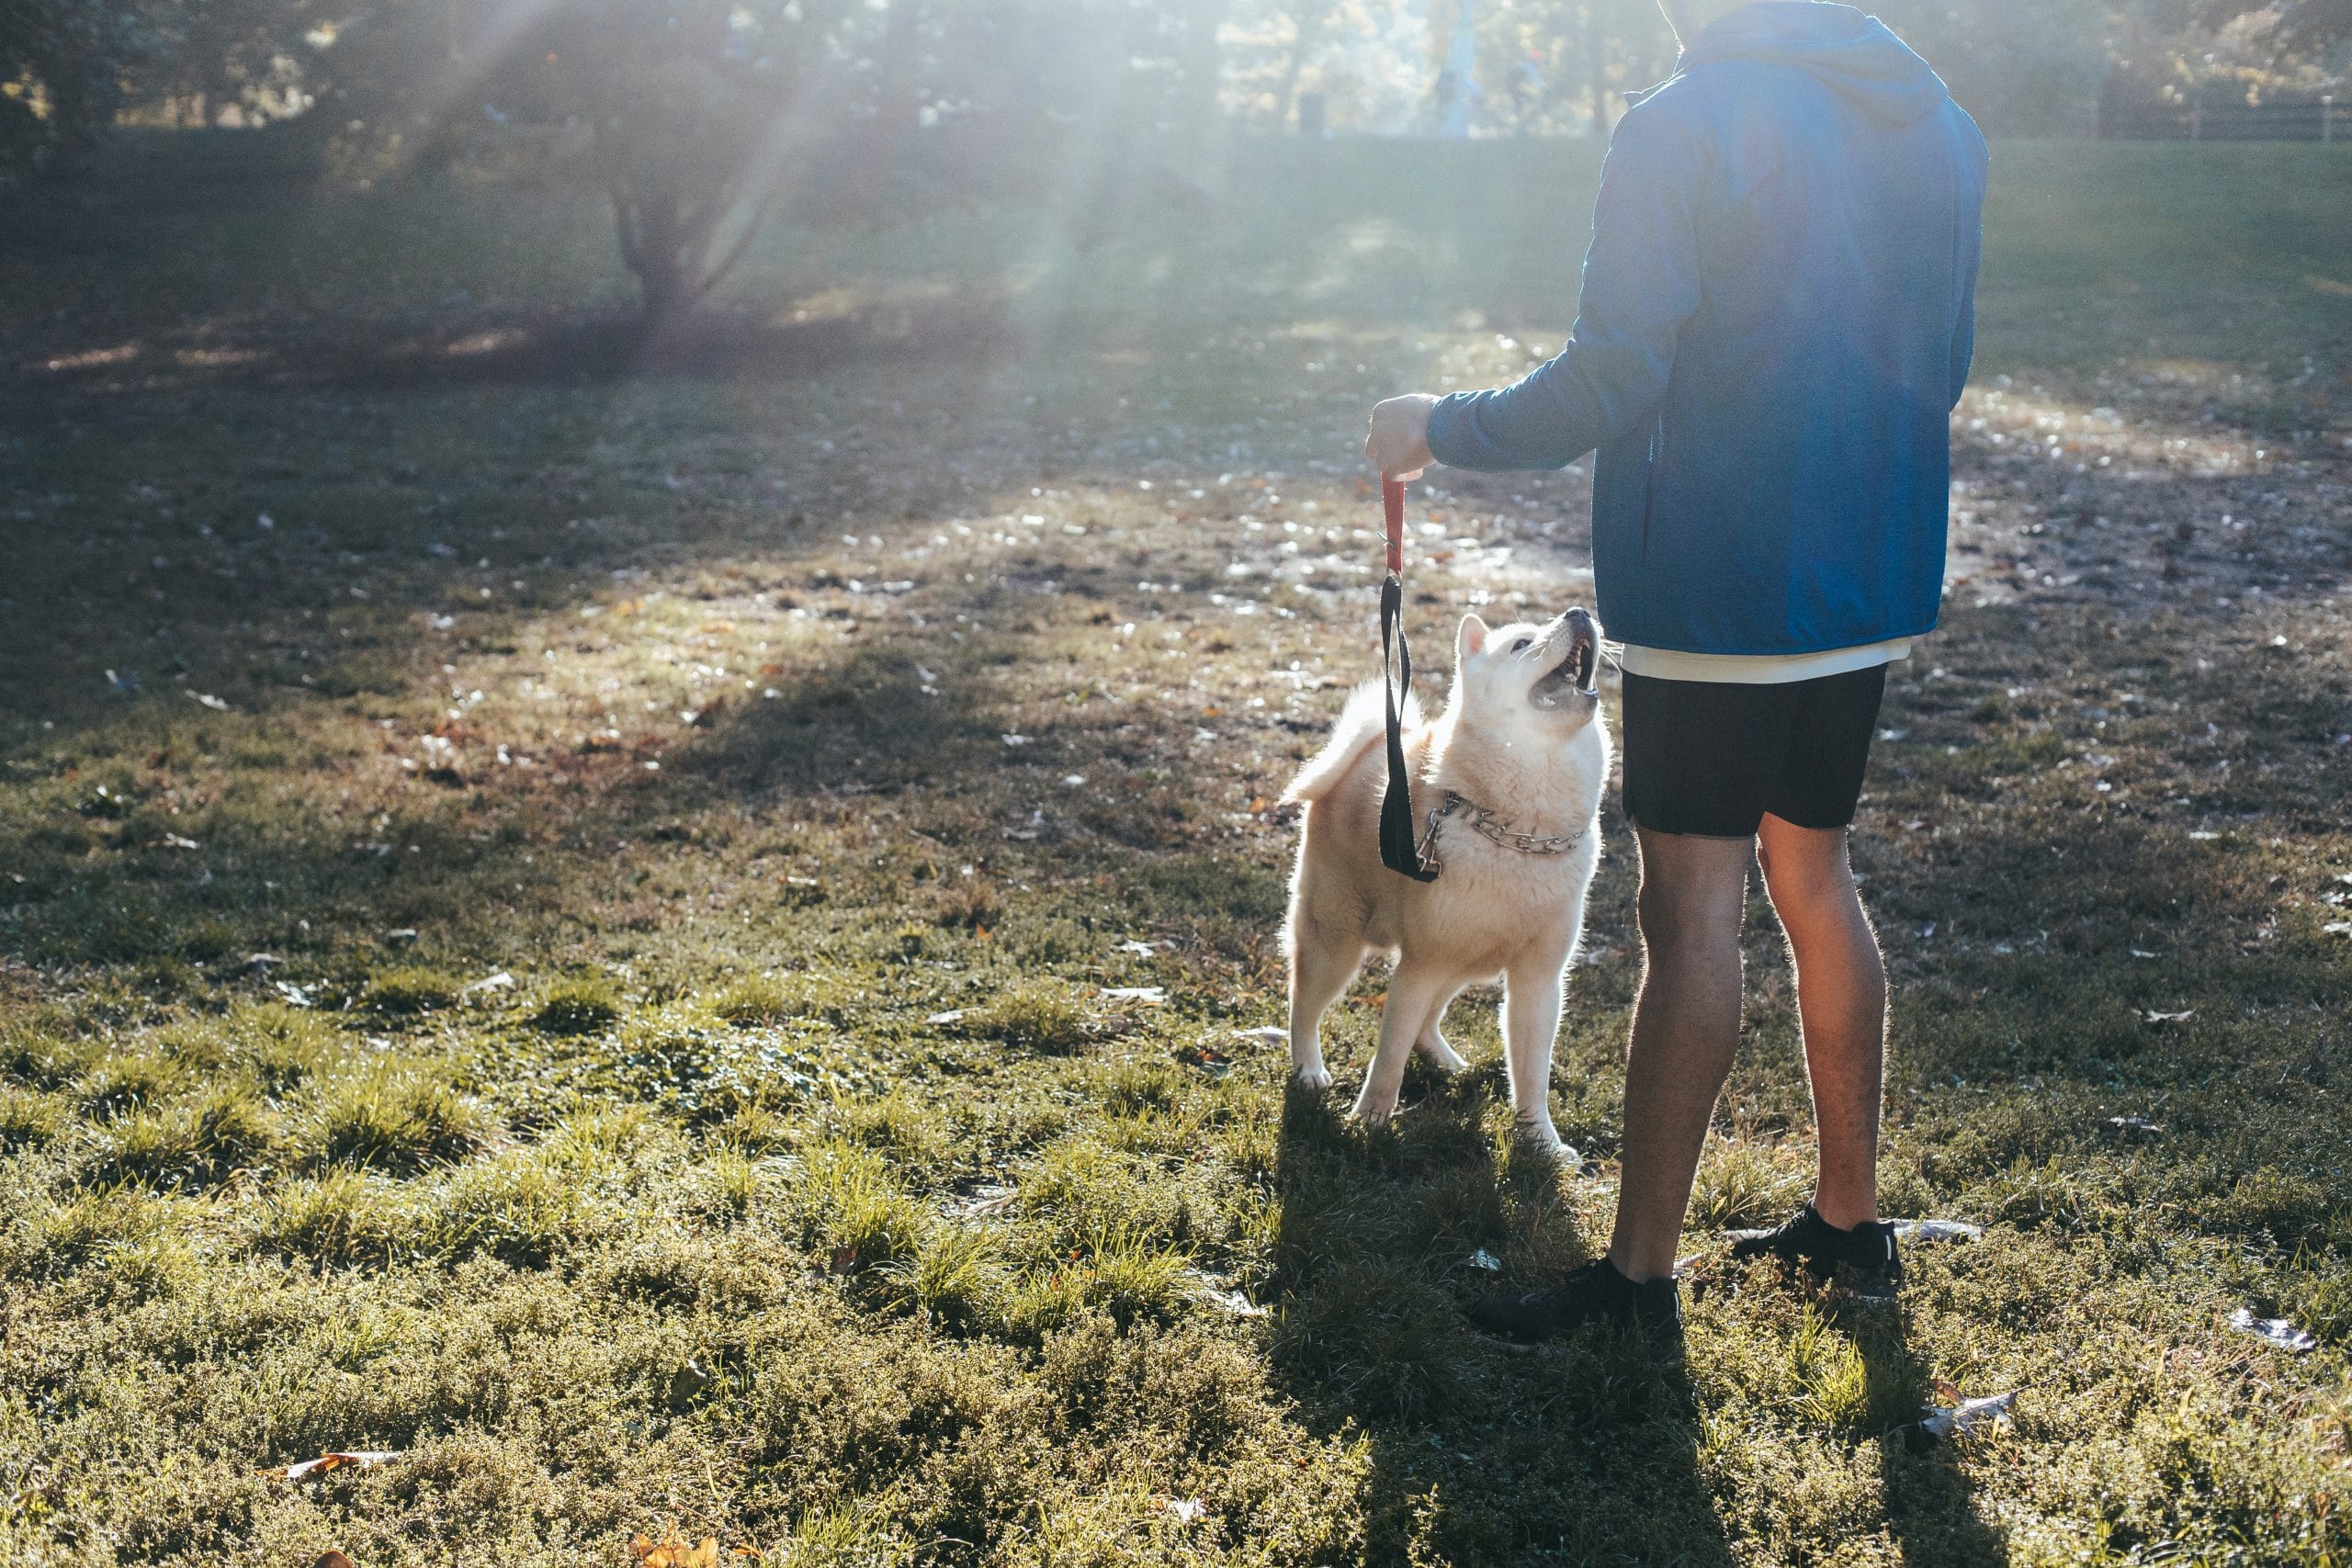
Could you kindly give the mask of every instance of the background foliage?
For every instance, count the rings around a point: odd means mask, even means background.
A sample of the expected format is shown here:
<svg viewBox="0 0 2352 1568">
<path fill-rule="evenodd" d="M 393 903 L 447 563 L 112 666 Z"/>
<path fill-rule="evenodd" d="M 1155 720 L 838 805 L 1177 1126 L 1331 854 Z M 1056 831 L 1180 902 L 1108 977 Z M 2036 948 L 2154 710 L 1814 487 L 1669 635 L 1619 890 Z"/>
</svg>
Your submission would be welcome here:
<svg viewBox="0 0 2352 1568">
<path fill-rule="evenodd" d="M 1342 130 L 1433 130 L 1442 102 L 1466 91 L 1476 132 L 1607 134 L 1628 93 L 1670 70 L 1675 39 L 1646 0 L 0 0 L 0 178 L 74 169 L 116 124 L 264 127 L 302 164 L 362 186 L 481 154 L 525 163 L 601 191 L 649 322 L 698 299 L 728 271 L 780 196 L 824 186 L 871 212 L 908 176 L 966 192 L 1074 185 L 1092 210 L 1216 187 L 1228 174 L 1228 132 L 1317 122 Z M 2247 97 L 2324 86 L 2342 73 L 2351 0 L 1886 0 L 1885 17 L 1942 68 L 1959 96 L 1996 134 L 2075 135 L 2089 130 L 2103 86 L 2121 83 L 2142 102 L 2202 93 Z M 1480 44 L 1475 82 L 1455 84 L 1448 53 L 1466 7 Z M 923 130 L 956 126 L 952 155 Z"/>
</svg>

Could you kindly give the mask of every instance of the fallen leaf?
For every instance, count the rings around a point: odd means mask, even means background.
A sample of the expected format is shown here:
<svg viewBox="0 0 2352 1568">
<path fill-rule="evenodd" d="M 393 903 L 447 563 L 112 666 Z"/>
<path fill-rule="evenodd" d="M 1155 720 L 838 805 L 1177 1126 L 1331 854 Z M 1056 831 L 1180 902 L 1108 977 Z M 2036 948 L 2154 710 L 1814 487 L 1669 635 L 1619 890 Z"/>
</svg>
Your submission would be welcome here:
<svg viewBox="0 0 2352 1568">
<path fill-rule="evenodd" d="M 1158 986 L 1105 988 L 1101 994 L 1107 1000 L 1133 1001 L 1146 1005 L 1161 1005 L 1166 1001 L 1165 987 Z"/>
<path fill-rule="evenodd" d="M 665 1530 L 664 1539 L 657 1543 L 640 1533 L 632 1540 L 631 1549 L 640 1568 L 716 1568 L 719 1559 L 720 1546 L 717 1537 L 707 1537 L 698 1544 L 690 1545 L 672 1529 Z"/>
<path fill-rule="evenodd" d="M 1205 1517 L 1207 1511 L 1204 1503 L 1199 1499 L 1180 1499 L 1156 1496 L 1153 1500 L 1154 1507 L 1173 1517 L 1181 1523 L 1189 1525 L 1197 1522 Z"/>
<path fill-rule="evenodd" d="M 1284 1027 L 1269 1025 L 1233 1032 L 1236 1038 L 1243 1039 L 1262 1040 L 1272 1042 L 1288 1042 L 1289 1031 Z"/>
<path fill-rule="evenodd" d="M 1469 1260 L 1470 1266 L 1489 1271 L 1499 1272 L 1502 1266 L 1499 1258 L 1482 1248 L 1474 1252 Z"/>
<path fill-rule="evenodd" d="M 1895 1236 L 1901 1241 L 1910 1245 L 1925 1246 L 1958 1240 L 1978 1240 L 1983 1236 L 1983 1227 L 1967 1222 L 1932 1219 L 1894 1221 Z"/>
<path fill-rule="evenodd" d="M 926 1018 L 925 1022 L 932 1025 L 950 1025 L 960 1021 L 966 1015 L 966 1010 L 955 1009 L 933 1013 Z"/>
<path fill-rule="evenodd" d="M 330 1451 L 315 1459 L 299 1462 L 271 1472 L 291 1481 L 347 1467 L 356 1467 L 363 1472 L 375 1466 L 399 1459 L 405 1450 L 355 1450 L 351 1451 Z"/>
<path fill-rule="evenodd" d="M 201 847 L 198 841 L 175 834 L 167 833 L 162 840 L 157 840 L 156 847 L 162 847 L 184 850 L 196 850 Z"/>
<path fill-rule="evenodd" d="M 1004 1212 L 1016 1202 L 1018 1195 L 1014 1189 L 998 1184 L 984 1184 L 975 1190 L 960 1205 L 960 1213 L 968 1217 L 981 1217 Z"/>
<path fill-rule="evenodd" d="M 1232 1315 L 1243 1318 L 1261 1318 L 1272 1315 L 1271 1307 L 1251 1302 L 1238 1291 L 1226 1291 L 1205 1286 L 1200 1292 L 1201 1299 Z"/>
<path fill-rule="evenodd" d="M 190 691 L 187 694 L 191 699 L 210 709 L 221 712 L 228 712 L 232 710 L 228 703 L 215 695 Z"/>
<path fill-rule="evenodd" d="M 1949 1438 L 1997 1426 L 2008 1426 L 2019 1390 L 1983 1398 L 1960 1400 L 1951 1407 L 1932 1405 L 1921 1407 L 1919 1426 L 1931 1438 Z M 1956 1387 L 1947 1397 L 1957 1397 Z M 1939 1386 L 1939 1390 L 1951 1387 L 1948 1383 Z"/>
<path fill-rule="evenodd" d="M 1130 940 L 1121 943 L 1114 951 L 1124 953 L 1132 953 L 1144 957 L 1154 957 L 1158 955 L 1157 949 L 1153 944 L 1138 940 Z"/>
<path fill-rule="evenodd" d="M 349 1557 L 339 1550 L 329 1549 L 313 1561 L 311 1568 L 356 1568 Z"/>
<path fill-rule="evenodd" d="M 2143 1011 L 2141 1016 L 2144 1021 L 2152 1025 L 2162 1025 L 2184 1022 L 2195 1016 L 2195 1010 L 2170 1012 L 2150 1010 Z"/>
<path fill-rule="evenodd" d="M 461 987 L 459 995 L 467 995 L 514 988 L 516 982 L 510 973 L 501 970 L 490 976 Z"/>
<path fill-rule="evenodd" d="M 2119 1115 L 2106 1119 L 2106 1125 L 2116 1132 L 2125 1135 L 2150 1139 L 2162 1136 L 2165 1131 L 2162 1126 L 2135 1116 Z"/>
<path fill-rule="evenodd" d="M 2256 1317 L 2251 1309 L 2241 1307 L 2232 1314 L 2229 1323 L 2232 1327 L 2293 1353 L 2307 1353 L 2317 1348 L 2318 1341 L 2313 1336 L 2284 1319 L 2264 1319 Z"/>
</svg>

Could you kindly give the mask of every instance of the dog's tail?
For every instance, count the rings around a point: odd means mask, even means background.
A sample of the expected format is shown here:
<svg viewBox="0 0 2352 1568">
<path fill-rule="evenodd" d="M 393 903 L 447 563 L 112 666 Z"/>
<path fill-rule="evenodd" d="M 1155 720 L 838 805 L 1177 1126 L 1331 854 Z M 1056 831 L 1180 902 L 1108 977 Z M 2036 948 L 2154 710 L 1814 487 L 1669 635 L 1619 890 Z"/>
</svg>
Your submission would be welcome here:
<svg viewBox="0 0 2352 1568">
<path fill-rule="evenodd" d="M 1385 682 L 1376 679 L 1359 686 L 1347 701 L 1328 746 L 1306 764 L 1281 797 L 1283 805 L 1319 800 L 1329 794 L 1366 750 L 1379 743 L 1385 734 Z M 1407 694 L 1402 712 L 1402 723 L 1408 731 L 1423 723 L 1417 695 Z"/>
</svg>

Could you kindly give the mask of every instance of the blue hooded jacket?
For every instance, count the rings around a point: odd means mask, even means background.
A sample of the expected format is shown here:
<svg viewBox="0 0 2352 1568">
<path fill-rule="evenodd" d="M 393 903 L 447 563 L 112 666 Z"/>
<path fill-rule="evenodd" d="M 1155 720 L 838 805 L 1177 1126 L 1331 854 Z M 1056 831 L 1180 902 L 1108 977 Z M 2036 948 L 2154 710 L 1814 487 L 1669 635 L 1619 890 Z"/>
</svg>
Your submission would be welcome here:
<svg viewBox="0 0 2352 1568">
<path fill-rule="evenodd" d="M 1443 398 L 1431 415 L 1429 444 L 1440 462 L 1469 469 L 1560 468 L 1597 447 L 1592 531 L 1600 615 L 1611 637 L 1645 648 L 1704 654 L 1790 655 L 1841 649 L 1929 631 L 1939 615 L 1949 505 L 1949 420 L 1971 369 L 1987 146 L 1930 67 L 1873 17 L 1826 0 L 1754 0 L 1692 39 L 1669 80 L 1629 109 L 1608 151 L 1572 339 L 1556 357 L 1511 387 Z"/>
</svg>

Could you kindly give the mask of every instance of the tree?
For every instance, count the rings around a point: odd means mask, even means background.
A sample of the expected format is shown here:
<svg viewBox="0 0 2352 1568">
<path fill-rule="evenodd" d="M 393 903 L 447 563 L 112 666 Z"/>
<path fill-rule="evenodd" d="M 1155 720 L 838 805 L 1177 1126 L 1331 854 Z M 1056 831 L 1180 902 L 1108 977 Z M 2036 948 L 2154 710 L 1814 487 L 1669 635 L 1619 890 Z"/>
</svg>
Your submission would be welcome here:
<svg viewBox="0 0 2352 1568">
<path fill-rule="evenodd" d="M 1338 8 L 1338 0 L 1281 0 L 1275 8 L 1290 20 L 1292 34 L 1283 75 L 1275 95 L 1275 125 L 1287 126 L 1295 113 L 1301 73 L 1326 38 Z"/>
<path fill-rule="evenodd" d="M 2251 23 L 2267 30 L 2282 49 L 2304 53 L 2322 51 L 2352 36 L 2352 0 L 2270 0 L 2266 4 L 2250 4 L 2245 0 L 2211 0 L 2205 10 L 2205 20 L 2217 27 L 2236 23 Z"/>
<path fill-rule="evenodd" d="M 2100 86 L 2111 65 L 2109 40 L 2118 21 L 2107 5 L 2075 0 L 1879 0 L 1873 7 L 1884 21 L 1929 61 L 1950 85 L 1957 101 L 1996 135 L 2079 135 L 2089 130 Z"/>
<path fill-rule="evenodd" d="M 1664 75 L 1673 57 L 1673 41 L 1654 0 L 1487 0 L 1480 12 L 1482 84 L 1485 100 L 1518 130 L 1559 131 L 1585 122 L 1603 140 L 1610 134 L 1616 107 L 1625 93 L 1650 85 Z M 1532 79 L 1541 79 L 1542 92 L 1534 91 Z M 1580 102 L 1588 114 L 1576 113 Z"/>
<path fill-rule="evenodd" d="M 116 117 L 129 77 L 161 53 L 164 36 L 156 5 L 100 3 L 96 0 L 0 0 L 0 174 L 50 172 L 69 165 L 94 148 Z"/>
<path fill-rule="evenodd" d="M 576 125 L 587 140 L 590 164 L 612 204 L 618 249 L 639 287 L 648 320 L 694 305 L 739 262 L 775 200 L 814 164 L 814 148 L 839 134 L 849 109 L 854 65 L 872 57 L 876 13 L 861 0 L 372 0 L 311 57 L 324 130 L 350 138 L 366 163 L 394 169 L 428 165 L 452 155 L 503 120 Z M 287 12 L 302 0 L 273 0 Z"/>
<path fill-rule="evenodd" d="M 792 172 L 835 127 L 845 101 L 842 76 L 825 70 L 838 33 L 854 9 L 851 0 L 569 0 L 541 27 L 521 69 L 551 72 L 550 99 L 590 128 L 597 166 L 613 204 L 621 254 L 639 284 L 649 318 L 696 302 L 738 263 Z"/>
</svg>

